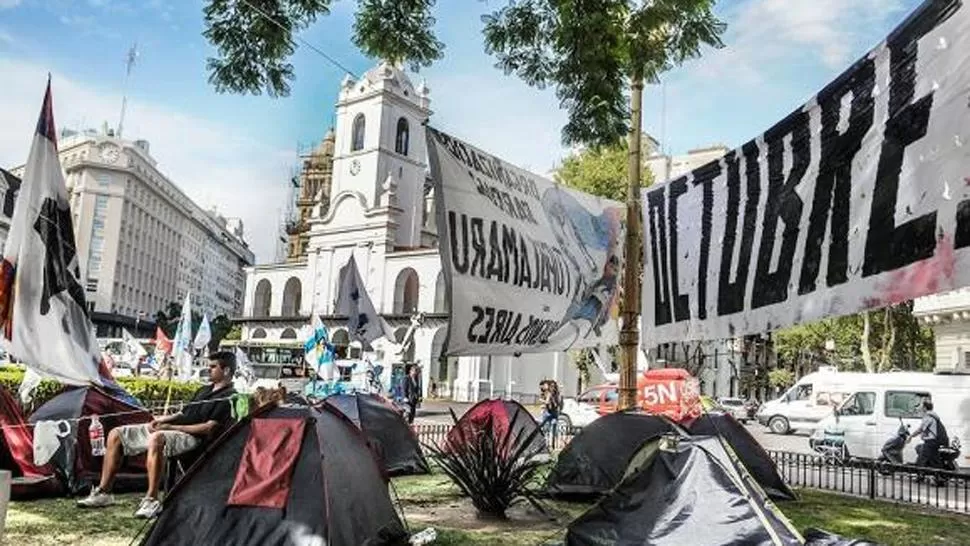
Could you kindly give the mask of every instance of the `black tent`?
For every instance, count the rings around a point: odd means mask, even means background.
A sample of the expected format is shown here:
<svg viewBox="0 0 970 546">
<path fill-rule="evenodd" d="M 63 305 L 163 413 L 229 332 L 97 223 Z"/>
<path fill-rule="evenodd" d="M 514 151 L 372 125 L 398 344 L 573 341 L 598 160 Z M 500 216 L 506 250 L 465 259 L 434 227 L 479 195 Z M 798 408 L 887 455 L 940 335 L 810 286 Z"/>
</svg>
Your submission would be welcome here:
<svg viewBox="0 0 970 546">
<path fill-rule="evenodd" d="M 624 479 L 615 490 L 569 525 L 566 537 L 566 546 L 640 545 L 665 546 L 682 546 L 801 545 L 803 541 L 799 534 L 775 507 L 739 461 L 730 454 L 720 438 L 712 437 L 666 435 L 645 442 L 631 460 Z"/>
<path fill-rule="evenodd" d="M 798 498 L 778 472 L 776 466 L 770 456 L 751 434 L 730 414 L 722 412 L 708 412 L 692 423 L 688 430 L 693 435 L 713 436 L 717 435 L 724 438 L 752 476 L 773 500 L 794 500 Z"/>
<path fill-rule="evenodd" d="M 550 495 L 561 498 L 587 498 L 605 494 L 618 484 L 632 456 L 644 441 L 668 432 L 685 430 L 660 416 L 636 412 L 617 412 L 598 419 L 585 428 L 563 450 L 547 479 L 546 490 Z M 704 436 L 722 436 L 751 474 L 771 498 L 778 500 L 792 500 L 797 497 L 780 476 L 773 461 L 756 440 L 732 416 L 719 412 L 712 412 L 701 416 L 686 429 L 686 433 Z"/>
<path fill-rule="evenodd" d="M 609 492 L 622 478 L 632 456 L 645 440 L 676 430 L 676 426 L 664 417 L 634 412 L 616 412 L 599 418 L 581 430 L 559 455 L 556 462 L 547 479 L 546 490 L 551 496 L 581 498 L 595 497 Z"/>
<path fill-rule="evenodd" d="M 287 546 L 298 544 L 367 545 L 371 546 L 407 544 L 407 534 L 389 498 L 387 484 L 373 454 L 359 429 L 329 404 L 315 406 L 264 406 L 226 431 L 188 471 L 164 501 L 163 509 L 142 543 L 148 545 L 217 544 Z"/>
<path fill-rule="evenodd" d="M 86 386 L 68 388 L 47 401 L 30 415 L 29 422 L 35 424 L 41 421 L 68 421 L 72 433 L 60 440 L 60 447 L 50 462 L 64 477 L 70 492 L 75 493 L 81 491 L 99 480 L 103 458 L 92 456 L 89 431 L 92 416 L 98 416 L 106 439 L 112 429 L 121 426 L 148 423 L 153 419 L 150 411 L 122 400 L 97 387 Z M 115 482 L 114 490 L 118 492 L 124 491 L 143 490 L 146 486 L 145 455 L 126 457 Z"/>
<path fill-rule="evenodd" d="M 422 453 L 419 442 L 402 415 L 389 402 L 375 394 L 358 393 L 331 395 L 324 399 L 322 403 L 332 406 L 354 423 L 364 434 L 373 449 L 378 455 L 389 475 L 394 476 L 418 474 L 426 474 L 430 472 L 429 466 Z"/>
</svg>

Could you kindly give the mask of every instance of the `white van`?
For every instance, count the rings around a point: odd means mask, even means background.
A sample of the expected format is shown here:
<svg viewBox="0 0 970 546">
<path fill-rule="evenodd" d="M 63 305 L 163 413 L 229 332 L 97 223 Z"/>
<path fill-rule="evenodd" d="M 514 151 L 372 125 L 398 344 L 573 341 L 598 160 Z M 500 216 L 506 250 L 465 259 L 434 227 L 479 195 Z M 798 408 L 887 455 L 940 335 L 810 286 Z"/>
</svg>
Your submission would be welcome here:
<svg viewBox="0 0 970 546">
<path fill-rule="evenodd" d="M 866 385 L 861 386 L 840 405 L 837 412 L 820 421 L 810 441 L 820 439 L 826 430 L 842 432 L 849 456 L 864 458 L 879 458 L 883 444 L 895 434 L 900 424 L 900 419 L 914 431 L 919 425 L 921 420 L 919 405 L 924 398 L 929 398 L 946 429 L 951 440 L 957 437 L 964 448 L 956 462 L 959 467 L 970 466 L 970 453 L 966 452 L 970 441 L 970 376 L 907 372 L 874 374 Z M 917 439 L 907 445 L 903 454 L 903 460 L 908 463 L 916 462 L 915 447 L 921 442 Z"/>
<path fill-rule="evenodd" d="M 762 404 L 756 415 L 756 419 L 761 425 L 766 426 L 773 432 L 779 434 L 787 434 L 795 430 L 814 430 L 819 421 L 830 415 L 833 409 L 860 386 L 865 384 L 871 378 L 881 374 L 872 374 L 853 372 L 839 372 L 833 367 L 821 367 L 818 371 L 806 375 L 780 397 Z"/>
</svg>

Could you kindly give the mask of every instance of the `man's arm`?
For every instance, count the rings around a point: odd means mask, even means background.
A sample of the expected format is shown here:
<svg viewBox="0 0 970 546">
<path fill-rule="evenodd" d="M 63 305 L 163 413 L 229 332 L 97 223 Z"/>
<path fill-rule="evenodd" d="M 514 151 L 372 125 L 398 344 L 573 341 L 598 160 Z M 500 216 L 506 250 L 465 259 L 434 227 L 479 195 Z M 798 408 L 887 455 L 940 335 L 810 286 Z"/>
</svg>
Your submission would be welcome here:
<svg viewBox="0 0 970 546">
<path fill-rule="evenodd" d="M 153 425 L 157 426 L 163 424 L 169 423 L 177 418 L 182 417 L 182 412 L 176 413 L 160 417 L 153 419 Z"/>
<path fill-rule="evenodd" d="M 208 436 L 218 425 L 218 421 L 211 420 L 203 423 L 190 425 L 168 425 L 166 424 L 160 427 L 159 430 L 167 430 L 184 432 L 185 433 L 196 436 Z"/>
</svg>

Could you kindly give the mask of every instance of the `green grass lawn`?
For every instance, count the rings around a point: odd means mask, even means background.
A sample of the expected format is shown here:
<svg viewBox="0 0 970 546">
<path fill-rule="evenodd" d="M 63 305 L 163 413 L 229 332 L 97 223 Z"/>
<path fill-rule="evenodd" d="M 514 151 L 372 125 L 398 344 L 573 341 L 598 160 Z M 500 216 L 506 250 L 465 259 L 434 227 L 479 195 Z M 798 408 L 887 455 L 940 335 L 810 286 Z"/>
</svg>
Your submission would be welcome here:
<svg viewBox="0 0 970 546">
<path fill-rule="evenodd" d="M 392 482 L 413 533 L 429 526 L 437 528 L 439 540 L 434 544 L 447 546 L 470 545 L 534 546 L 560 539 L 567 523 L 585 509 L 583 505 L 550 502 L 548 517 L 521 507 L 510 512 L 510 521 L 481 520 L 475 517 L 474 510 L 444 475 L 398 478 Z M 854 538 L 865 538 L 890 546 L 970 544 L 970 517 L 918 509 L 909 506 L 802 490 L 801 500 L 778 505 L 800 531 L 810 527 L 819 527 Z M 73 499 L 56 499 L 27 502 L 12 502 L 8 509 L 4 543 L 19 546 L 48 546 L 70 544 L 101 546 L 128 545 L 145 523 L 132 517 L 141 495 L 118 496 L 120 505 L 104 510 L 81 510 L 75 508 Z"/>
</svg>

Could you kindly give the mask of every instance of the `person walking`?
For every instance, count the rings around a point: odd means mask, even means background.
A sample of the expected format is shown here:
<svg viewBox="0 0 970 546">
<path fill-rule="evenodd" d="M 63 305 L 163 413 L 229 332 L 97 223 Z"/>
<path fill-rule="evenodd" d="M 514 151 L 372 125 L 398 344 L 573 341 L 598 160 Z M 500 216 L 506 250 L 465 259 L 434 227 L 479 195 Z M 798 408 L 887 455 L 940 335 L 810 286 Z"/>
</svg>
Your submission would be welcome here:
<svg viewBox="0 0 970 546">
<path fill-rule="evenodd" d="M 409 424 L 413 424 L 414 419 L 416 414 L 416 410 L 421 400 L 421 387 L 418 375 L 419 369 L 417 365 L 412 365 L 408 371 L 408 375 L 405 381 L 404 388 L 404 396 L 409 410 L 407 419 Z"/>
<path fill-rule="evenodd" d="M 556 440 L 558 431 L 558 421 L 562 403 L 562 399 L 556 382 L 551 380 L 540 383 L 540 388 L 542 395 L 542 419 L 540 427 L 547 435 L 549 426 L 551 426 L 553 443 L 554 445 Z"/>
</svg>

